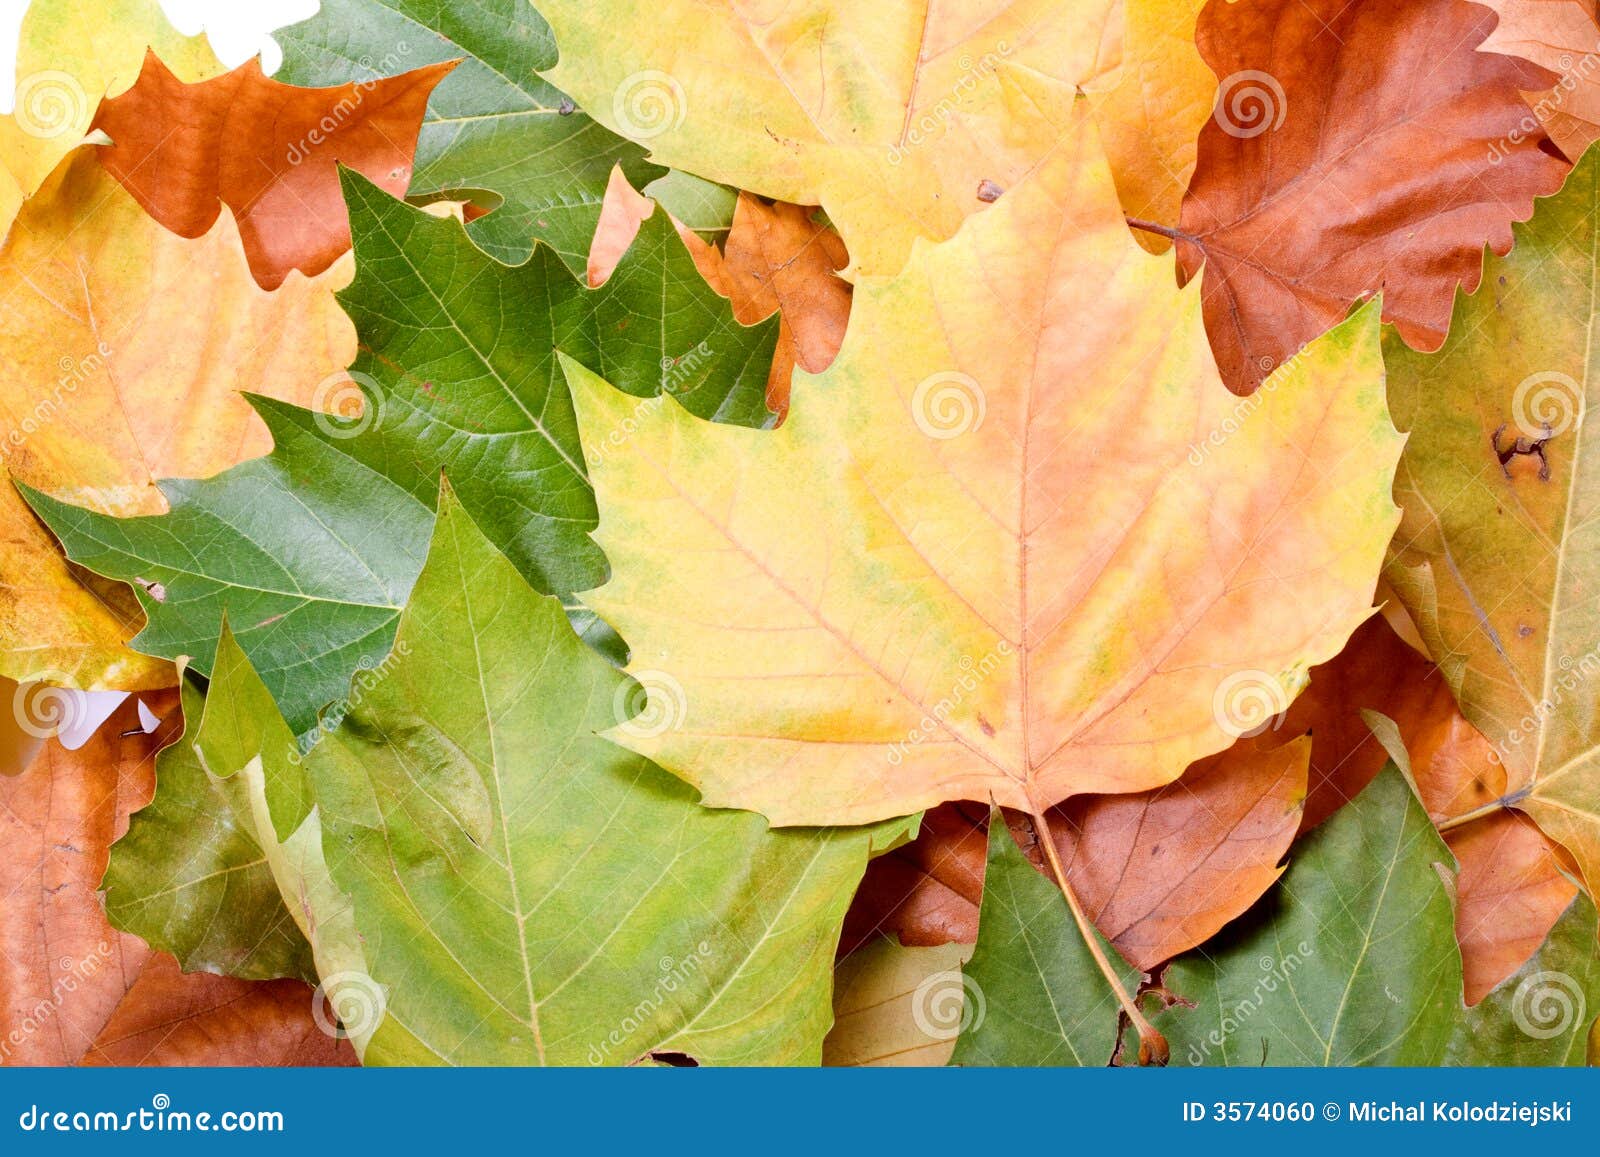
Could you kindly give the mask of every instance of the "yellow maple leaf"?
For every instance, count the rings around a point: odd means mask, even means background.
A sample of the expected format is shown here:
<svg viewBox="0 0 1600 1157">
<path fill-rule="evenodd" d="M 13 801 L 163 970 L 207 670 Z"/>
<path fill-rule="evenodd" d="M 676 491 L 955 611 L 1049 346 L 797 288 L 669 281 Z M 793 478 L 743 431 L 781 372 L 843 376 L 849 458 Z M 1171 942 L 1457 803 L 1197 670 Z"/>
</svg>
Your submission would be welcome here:
<svg viewBox="0 0 1600 1157">
<path fill-rule="evenodd" d="M 352 277 L 353 259 L 347 255 L 316 279 L 294 275 L 276 292 L 263 291 L 252 280 L 233 218 L 226 211 L 202 238 L 185 240 L 151 220 L 86 147 L 69 157 L 24 206 L 0 252 L 0 362 L 8 367 L 0 386 L 0 543 L 0 675 L 96 688 L 144 689 L 173 682 L 172 665 L 124 648 L 138 612 L 78 583 L 5 474 L 80 505 L 120 516 L 164 511 L 155 478 L 207 476 L 271 448 L 266 428 L 238 393 L 243 389 L 321 408 L 336 408 L 352 393 L 341 369 L 354 357 L 356 335 L 332 295 Z"/>
<path fill-rule="evenodd" d="M 545 0 L 538 6 L 555 33 L 562 59 L 548 77 L 605 126 L 647 145 L 657 161 L 783 201 L 822 205 L 844 237 L 858 273 L 888 275 L 900 268 L 915 237 L 943 239 L 1037 164 L 1065 128 L 1078 87 L 1105 80 L 1120 58 L 1121 21 L 1119 0 L 978 0 L 958 6 L 873 4 L 850 0 L 815 0 L 778 4 L 765 0 L 633 0 L 601 7 L 583 0 Z"/>
<path fill-rule="evenodd" d="M 1225 390 L 1207 345 L 1196 288 L 1176 289 L 1171 258 L 1145 254 L 1125 228 L 1105 156 L 1083 111 L 1059 148 L 1029 179 L 943 244 L 918 243 L 901 275 L 859 285 L 850 329 L 836 362 L 820 376 L 797 374 L 790 420 L 774 432 L 706 426 L 669 400 L 630 398 L 567 362 L 586 446 L 625 440 L 625 452 L 590 458 L 613 579 L 584 599 L 631 642 L 632 672 L 651 695 L 641 714 L 620 710 L 614 738 L 695 783 L 708 805 L 757 809 L 778 824 L 854 824 L 907 813 L 951 799 L 990 800 L 1036 813 L 1075 793 L 1144 791 L 1281 716 L 1311 666 L 1332 657 L 1369 611 L 1381 561 L 1398 516 L 1389 492 L 1401 444 L 1386 412 L 1376 310 L 1369 305 L 1278 370 L 1259 394 L 1243 400 Z"/>
</svg>

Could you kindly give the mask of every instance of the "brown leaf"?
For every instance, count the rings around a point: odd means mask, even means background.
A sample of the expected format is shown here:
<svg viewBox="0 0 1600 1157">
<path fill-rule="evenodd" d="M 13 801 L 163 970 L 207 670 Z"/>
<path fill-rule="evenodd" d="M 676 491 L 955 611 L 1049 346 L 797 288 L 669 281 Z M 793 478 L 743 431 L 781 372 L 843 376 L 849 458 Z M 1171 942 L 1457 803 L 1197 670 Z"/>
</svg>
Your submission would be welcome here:
<svg viewBox="0 0 1600 1157">
<path fill-rule="evenodd" d="M 319 1025 L 312 1012 L 313 990 L 298 980 L 254 982 L 207 974 L 183 974 L 174 958 L 164 953 L 154 952 L 81 1063 L 87 1066 L 354 1066 L 358 1060 L 347 1040 L 332 1036 Z"/>
<path fill-rule="evenodd" d="M 1577 893 L 1577 886 L 1562 872 L 1551 844 L 1531 820 L 1517 812 L 1503 811 L 1446 833 L 1445 840 L 1458 862 L 1456 931 L 1463 958 L 1465 999 L 1469 1005 L 1476 1003 L 1533 955 Z"/>
<path fill-rule="evenodd" d="M 1476 0 L 1497 13 L 1499 21 L 1481 49 L 1523 58 L 1559 74 L 1559 80 L 1546 91 L 1524 94 L 1543 128 L 1571 161 L 1576 161 L 1600 136 L 1600 26 L 1591 0 Z"/>
<path fill-rule="evenodd" d="M 1310 741 L 1303 739 L 1273 747 L 1250 740 L 1193 765 L 1179 781 L 1156 790 L 1132 795 L 1084 795 L 1049 811 L 1052 833 L 1073 888 L 1095 922 L 1129 962 L 1146 970 L 1202 942 L 1247 909 L 1279 877 L 1281 861 L 1299 826 Z M 929 811 L 917 842 L 872 862 L 847 922 L 845 943 L 854 946 L 876 930 L 897 934 L 908 946 L 975 940 L 986 846 L 983 810 L 961 803 Z M 1045 868 L 1026 817 L 1010 815 L 1011 828 L 1042 872 Z"/>
<path fill-rule="evenodd" d="M 1362 790 L 1389 758 L 1360 717 L 1363 709 L 1378 710 L 1397 722 L 1420 796 L 1432 819 L 1441 823 L 1493 803 L 1507 791 L 1507 775 L 1488 740 L 1463 717 L 1441 672 L 1398 637 L 1387 621 L 1376 616 L 1355 633 L 1343 653 L 1312 671 L 1310 685 L 1285 716 L 1284 729 L 1312 732 L 1311 783 L 1303 826 L 1314 827 Z M 1443 833 L 1458 862 L 1456 928 L 1462 952 L 1467 1003 L 1475 1003 L 1525 961 L 1540 944 L 1577 892 L 1562 871 L 1553 849 L 1532 823 L 1516 812 L 1502 810 Z"/>
<path fill-rule="evenodd" d="M 781 415 L 787 411 L 792 373 L 796 366 L 810 373 L 820 373 L 831 364 L 841 345 L 849 315 L 852 291 L 850 285 L 836 274 L 850 263 L 848 254 L 837 232 L 812 220 L 814 210 L 781 202 L 767 202 L 741 191 L 724 253 L 732 285 L 731 299 L 736 318 L 747 326 L 781 309 L 779 341 L 768 382 L 767 406 Z"/>
<path fill-rule="evenodd" d="M 1519 93 L 1550 87 L 1553 75 L 1523 60 L 1476 50 L 1495 24 L 1494 13 L 1464 0 L 1212 0 L 1200 17 L 1196 35 L 1202 55 L 1220 79 L 1217 111 L 1201 132 L 1197 166 L 1182 208 L 1176 248 L 1184 281 L 1203 271 L 1206 326 L 1224 378 L 1236 392 L 1247 393 L 1307 342 L 1342 319 L 1356 300 L 1383 292 L 1384 316 L 1414 348 L 1437 349 L 1448 326 L 1456 287 L 1477 288 L 1486 243 L 1502 254 L 1512 246 L 1511 222 L 1530 217 L 1534 198 L 1556 192 L 1570 167 L 1552 152 Z"/>
<path fill-rule="evenodd" d="M 154 791 L 154 754 L 183 730 L 175 689 L 142 696 L 161 724 L 149 735 L 140 728 L 137 700 L 128 699 L 79 750 L 68 751 L 52 738 L 22 774 L 0 780 L 0 887 L 7 900 L 0 910 L 0 995 L 5 1000 L 0 1028 L 0 1063 L 34 1065 L 112 1064 L 350 1064 L 355 1060 L 349 1045 L 324 1035 L 312 1015 L 312 990 L 297 982 L 252 983 L 207 975 L 182 975 L 172 957 L 152 952 L 141 940 L 110 927 L 97 894 L 112 842 L 127 830 L 129 813 L 148 803 Z"/>
<path fill-rule="evenodd" d="M 431 90 L 455 65 L 451 62 L 431 65 L 396 77 L 316 89 L 294 87 L 266 78 L 254 58 L 228 74 L 190 85 L 183 84 L 150 52 L 137 82 L 128 92 L 103 103 L 94 125 L 115 142 L 101 151 L 102 162 L 154 218 L 183 237 L 198 238 L 210 230 L 224 202 L 234 211 L 253 275 L 263 288 L 277 288 L 294 268 L 310 276 L 322 272 L 351 244 L 337 170 L 340 164 L 361 172 L 390 193 L 401 197 L 409 186 L 418 131 Z"/>
</svg>

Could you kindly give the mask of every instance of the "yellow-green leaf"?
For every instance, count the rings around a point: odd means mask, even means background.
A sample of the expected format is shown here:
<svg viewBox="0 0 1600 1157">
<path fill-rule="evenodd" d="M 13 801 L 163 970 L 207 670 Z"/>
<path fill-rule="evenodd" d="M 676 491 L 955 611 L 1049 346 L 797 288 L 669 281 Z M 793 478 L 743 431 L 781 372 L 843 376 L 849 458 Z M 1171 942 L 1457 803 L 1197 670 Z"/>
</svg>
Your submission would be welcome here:
<svg viewBox="0 0 1600 1157">
<path fill-rule="evenodd" d="M 1107 163 L 1083 112 L 1074 130 L 1041 169 L 943 245 L 919 245 L 899 277 L 860 284 L 843 350 L 823 375 L 797 375 L 790 419 L 774 432 L 703 427 L 673 402 L 630 398 L 567 362 L 586 445 L 625 431 L 625 450 L 591 466 L 613 581 L 584 598 L 632 644 L 632 673 L 651 690 L 656 726 L 621 729 L 614 737 L 697 785 L 710 806 L 757 809 L 779 824 L 867 822 L 962 798 L 1037 811 L 1076 793 L 1138 791 L 1173 780 L 1192 762 L 1267 724 L 1367 615 L 1384 549 L 1398 517 L 1389 493 L 1400 444 L 1386 413 L 1375 310 L 1369 306 L 1305 350 L 1250 400 L 1227 393 L 1205 341 L 1197 289 L 1176 289 L 1171 258 L 1145 254 L 1125 229 Z"/>
</svg>

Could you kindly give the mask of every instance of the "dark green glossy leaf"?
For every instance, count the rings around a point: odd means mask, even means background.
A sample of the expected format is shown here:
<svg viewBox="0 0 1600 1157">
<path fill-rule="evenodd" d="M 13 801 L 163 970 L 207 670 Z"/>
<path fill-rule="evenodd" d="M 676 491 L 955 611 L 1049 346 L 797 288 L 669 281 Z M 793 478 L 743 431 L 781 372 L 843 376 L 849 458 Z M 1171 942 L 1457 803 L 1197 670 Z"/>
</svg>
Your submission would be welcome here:
<svg viewBox="0 0 1600 1157">
<path fill-rule="evenodd" d="M 1166 971 L 1165 987 L 1194 1006 L 1177 1005 L 1154 1020 L 1169 1039 L 1173 1065 L 1434 1065 L 1440 1063 L 1451 1035 L 1463 1012 L 1461 959 L 1454 937 L 1452 902 L 1441 869 L 1454 870 L 1454 862 L 1402 774 L 1392 764 L 1355 799 L 1293 847 L 1290 866 L 1276 886 L 1252 910 L 1199 949 L 1176 960 Z"/>
</svg>

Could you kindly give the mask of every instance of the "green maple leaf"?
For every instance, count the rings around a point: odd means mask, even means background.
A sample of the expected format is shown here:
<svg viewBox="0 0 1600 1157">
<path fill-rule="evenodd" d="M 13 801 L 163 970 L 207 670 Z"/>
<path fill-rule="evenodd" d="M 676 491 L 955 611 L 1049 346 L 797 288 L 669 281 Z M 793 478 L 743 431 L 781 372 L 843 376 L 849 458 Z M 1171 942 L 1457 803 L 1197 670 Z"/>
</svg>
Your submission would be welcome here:
<svg viewBox="0 0 1600 1157">
<path fill-rule="evenodd" d="M 755 426 L 771 420 L 763 399 L 778 319 L 745 328 L 704 281 L 663 213 L 652 214 L 609 281 L 589 290 L 542 244 L 523 266 L 507 267 L 478 251 L 454 220 L 439 219 L 387 196 L 358 175 L 345 173 L 358 276 L 340 296 L 357 329 L 361 349 L 352 368 L 365 396 L 362 417 L 342 420 L 261 398 L 251 399 L 274 435 L 275 451 L 204 481 L 163 481 L 169 514 L 121 520 L 83 510 L 24 487 L 25 495 L 77 562 L 108 577 L 137 582 L 149 623 L 133 645 L 162 657 L 190 656 L 198 672 L 209 674 L 223 612 L 297 734 L 315 727 L 317 710 L 341 694 L 352 671 L 387 654 L 398 615 L 424 556 L 440 474 L 447 470 L 462 502 L 529 581 L 541 591 L 564 595 L 605 581 L 606 560 L 589 536 L 598 518 L 558 349 L 643 399 L 668 391 L 699 416 Z M 591 453 L 624 453 L 621 430 Z M 579 624 L 604 640 L 604 627 L 588 615 Z"/>
<path fill-rule="evenodd" d="M 645 151 L 597 124 L 538 73 L 555 65 L 557 55 L 548 25 L 526 0 L 325 0 L 313 18 L 275 33 L 285 57 L 276 79 L 303 86 L 324 86 L 393 75 L 439 61 L 461 60 L 459 67 L 433 92 L 420 134 L 409 195 L 417 201 L 466 197 L 492 210 L 467 227 L 474 240 L 494 257 L 516 264 L 528 258 L 536 238 L 549 244 L 575 274 L 582 275 L 610 171 L 619 164 L 637 189 L 666 171 L 644 160 Z"/>
<path fill-rule="evenodd" d="M 853 829 L 772 831 L 753 814 L 703 809 L 692 790 L 658 767 L 595 734 L 631 719 L 642 689 L 579 642 L 557 600 L 533 590 L 446 492 L 428 559 L 402 618 L 392 656 L 356 679 L 325 739 L 302 758 L 243 654 L 225 636 L 197 742 L 206 767 L 223 781 L 239 778 L 254 805 L 254 833 L 311 946 L 325 990 L 367 1063 L 622 1064 L 670 1051 L 708 1063 L 815 1063 L 829 1022 L 832 962 L 843 915 L 870 854 L 904 833 L 903 822 Z"/>
</svg>

